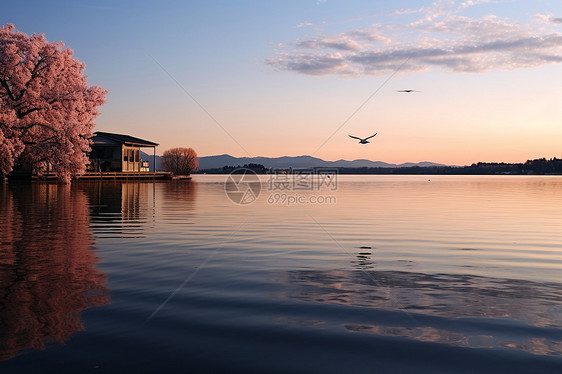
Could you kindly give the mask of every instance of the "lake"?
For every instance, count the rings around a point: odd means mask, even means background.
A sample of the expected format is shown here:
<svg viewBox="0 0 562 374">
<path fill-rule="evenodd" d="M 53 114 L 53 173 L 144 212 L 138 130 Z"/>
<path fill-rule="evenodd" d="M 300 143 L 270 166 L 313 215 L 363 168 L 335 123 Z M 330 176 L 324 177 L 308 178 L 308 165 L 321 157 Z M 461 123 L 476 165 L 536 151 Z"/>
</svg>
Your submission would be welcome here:
<svg viewBox="0 0 562 374">
<path fill-rule="evenodd" d="M 244 373 L 377 372 L 448 373 L 561 373 L 562 365 L 562 176 L 345 176 L 313 174 L 298 177 L 279 175 L 227 180 L 227 175 L 194 175 L 193 181 L 147 182 L 77 182 L 70 186 L 46 183 L 0 185 L 0 373 L 240 372 Z"/>
</svg>

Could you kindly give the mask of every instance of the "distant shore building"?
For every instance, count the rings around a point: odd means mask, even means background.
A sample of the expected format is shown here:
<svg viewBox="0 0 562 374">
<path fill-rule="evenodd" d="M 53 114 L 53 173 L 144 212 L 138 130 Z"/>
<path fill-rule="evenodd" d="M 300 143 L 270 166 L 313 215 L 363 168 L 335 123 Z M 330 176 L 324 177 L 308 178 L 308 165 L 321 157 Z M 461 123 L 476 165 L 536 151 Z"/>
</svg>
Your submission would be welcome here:
<svg viewBox="0 0 562 374">
<path fill-rule="evenodd" d="M 104 132 L 94 132 L 91 146 L 89 171 L 98 172 L 155 172 L 155 170 L 149 170 L 149 161 L 141 159 L 140 148 L 153 148 L 153 165 L 155 165 L 156 146 L 160 144 L 127 135 Z"/>
</svg>

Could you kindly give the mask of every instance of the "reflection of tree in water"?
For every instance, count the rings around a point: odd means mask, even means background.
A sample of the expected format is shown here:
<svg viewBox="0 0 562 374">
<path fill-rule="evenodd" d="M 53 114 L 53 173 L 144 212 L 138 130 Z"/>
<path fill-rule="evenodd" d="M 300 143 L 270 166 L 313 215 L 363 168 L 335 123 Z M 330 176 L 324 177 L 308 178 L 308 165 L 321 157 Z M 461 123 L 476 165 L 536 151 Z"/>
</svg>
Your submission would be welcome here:
<svg viewBox="0 0 562 374">
<path fill-rule="evenodd" d="M 93 241 L 89 227 L 88 202 L 84 193 L 75 186 L 39 183 L 13 186 L 0 186 L 0 284 L 0 361 L 14 356 L 23 349 L 43 349 L 46 342 L 53 341 L 64 344 L 74 332 L 85 330 L 79 315 L 85 308 L 109 304 L 109 290 L 103 286 L 106 281 L 106 275 L 95 268 L 97 258 L 91 247 Z"/>
<path fill-rule="evenodd" d="M 367 307 L 382 311 L 394 311 L 400 314 L 409 313 L 424 317 L 424 321 L 410 326 L 396 325 L 376 318 L 358 323 L 345 323 L 345 327 L 351 331 L 406 337 L 417 340 L 473 347 L 506 347 L 519 349 L 538 354 L 562 354 L 562 342 L 558 339 L 552 339 L 553 331 L 559 331 L 562 326 L 562 317 L 559 312 L 562 307 L 562 288 L 560 284 L 487 277 L 464 274 L 429 274 L 399 271 L 302 270 L 273 274 L 269 280 L 286 286 L 285 290 L 275 294 L 279 297 L 315 303 L 337 304 L 360 307 Z M 531 325 L 520 335 L 494 337 L 494 332 L 486 330 L 494 324 L 486 321 L 479 325 L 478 319 L 497 319 L 519 321 Z M 466 327 L 459 322 L 451 322 L 460 319 L 469 319 Z M 466 328 L 452 328 L 458 323 Z"/>
<path fill-rule="evenodd" d="M 197 183 L 193 181 L 178 180 L 169 182 L 162 185 L 162 197 L 160 209 L 163 219 L 169 221 L 179 224 L 186 224 L 185 219 L 194 215 L 193 211 L 195 207 L 195 203 L 197 198 Z"/>
<path fill-rule="evenodd" d="M 173 201 L 181 201 L 189 203 L 188 207 L 192 207 L 193 203 L 196 201 L 197 187 L 197 182 L 190 180 L 180 180 L 169 182 L 164 184 L 163 194 L 166 200 Z"/>
</svg>

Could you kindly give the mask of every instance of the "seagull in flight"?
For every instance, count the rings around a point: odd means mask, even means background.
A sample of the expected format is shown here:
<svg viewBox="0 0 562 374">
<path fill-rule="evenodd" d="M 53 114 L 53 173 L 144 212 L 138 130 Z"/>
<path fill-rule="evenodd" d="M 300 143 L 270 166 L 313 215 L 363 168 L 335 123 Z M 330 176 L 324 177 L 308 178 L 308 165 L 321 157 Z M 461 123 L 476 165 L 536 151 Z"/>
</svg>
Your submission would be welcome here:
<svg viewBox="0 0 562 374">
<path fill-rule="evenodd" d="M 397 90 L 396 92 L 410 93 L 413 92 L 420 92 L 422 91 L 418 91 L 413 89 L 405 89 L 403 90 Z"/>
<path fill-rule="evenodd" d="M 365 138 L 355 137 L 357 136 L 347 135 L 352 138 L 357 139 L 359 140 L 359 144 L 366 144 L 371 143 L 367 140 L 377 135 L 377 133 L 376 133 L 373 135 Z"/>
</svg>

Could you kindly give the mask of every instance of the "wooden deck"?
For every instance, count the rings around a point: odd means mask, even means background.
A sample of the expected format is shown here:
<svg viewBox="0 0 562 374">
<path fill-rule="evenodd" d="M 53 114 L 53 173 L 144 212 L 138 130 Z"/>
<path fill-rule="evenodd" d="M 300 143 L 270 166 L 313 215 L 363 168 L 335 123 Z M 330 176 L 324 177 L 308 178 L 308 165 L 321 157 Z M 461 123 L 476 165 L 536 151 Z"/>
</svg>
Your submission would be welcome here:
<svg viewBox="0 0 562 374">
<path fill-rule="evenodd" d="M 171 180 L 173 176 L 168 172 L 88 172 L 74 179 L 79 181 L 84 180 L 119 180 L 123 181 L 130 180 Z M 31 180 L 56 180 L 57 178 L 56 173 L 48 173 L 41 176 L 33 175 Z"/>
</svg>

